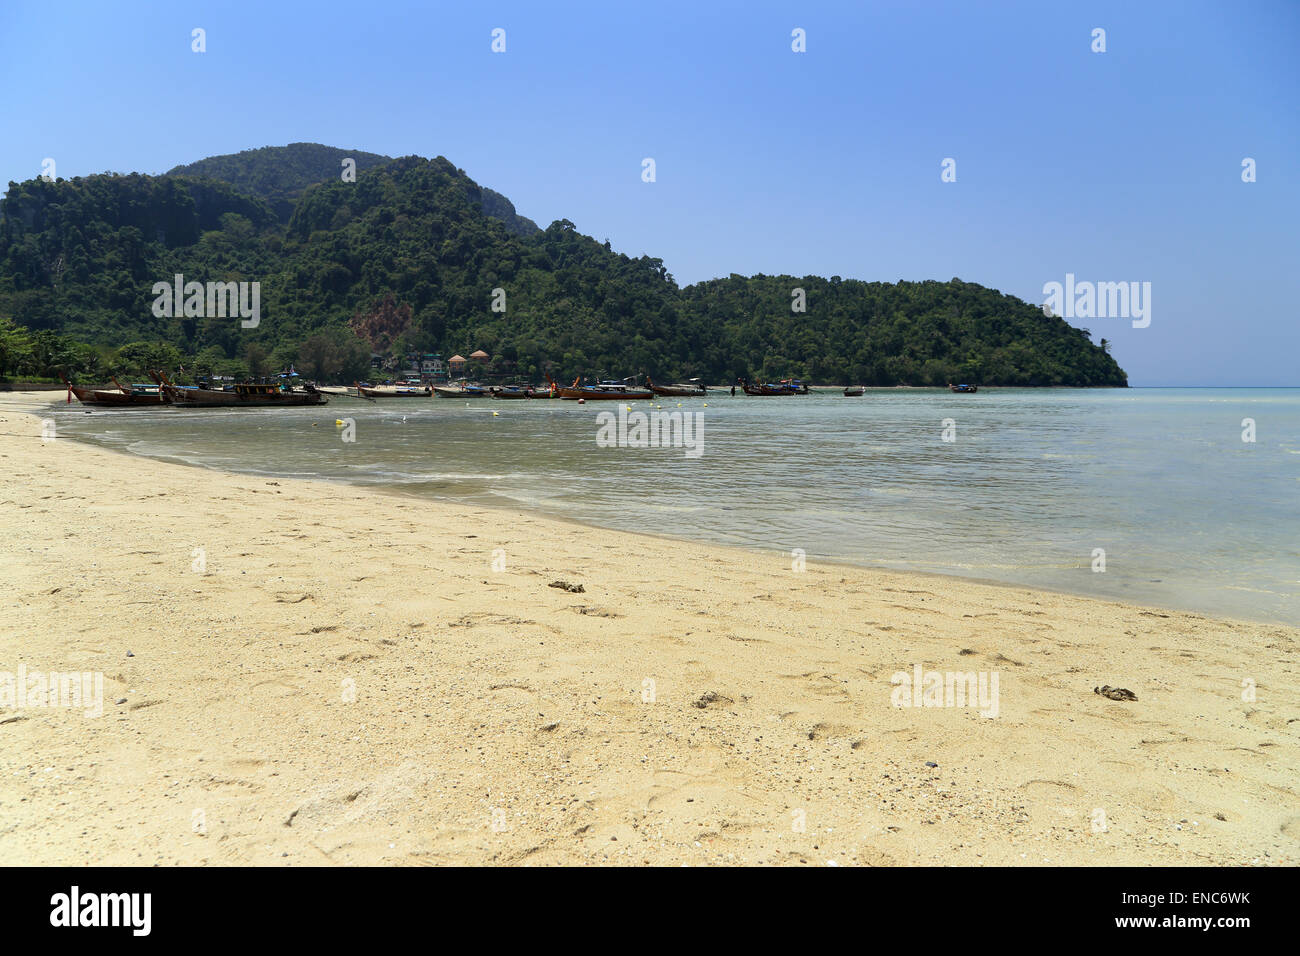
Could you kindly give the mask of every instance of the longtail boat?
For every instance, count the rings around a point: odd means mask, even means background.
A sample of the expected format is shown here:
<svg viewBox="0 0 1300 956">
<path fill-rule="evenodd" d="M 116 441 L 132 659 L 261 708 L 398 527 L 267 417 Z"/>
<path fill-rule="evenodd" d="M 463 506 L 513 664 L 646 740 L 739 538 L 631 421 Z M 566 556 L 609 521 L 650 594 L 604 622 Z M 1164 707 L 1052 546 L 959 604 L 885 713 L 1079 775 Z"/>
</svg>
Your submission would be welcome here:
<svg viewBox="0 0 1300 956">
<path fill-rule="evenodd" d="M 284 407 L 315 406 L 327 404 L 328 399 L 311 385 L 304 392 L 287 392 L 272 384 L 238 384 L 230 391 L 193 387 L 177 387 L 158 371 L 161 386 L 169 401 L 177 408 L 235 407 Z"/>
<path fill-rule="evenodd" d="M 532 389 L 524 386 L 499 386 L 491 388 L 491 397 L 494 399 L 529 399 L 533 398 Z"/>
<path fill-rule="evenodd" d="M 548 376 L 553 391 L 560 399 L 605 400 L 648 400 L 654 397 L 654 392 L 648 389 L 605 384 L 592 386 L 579 386 L 580 378 L 575 378 L 573 385 L 569 387 L 559 386 Z"/>
<path fill-rule="evenodd" d="M 860 386 L 851 386 L 845 388 L 843 392 L 844 396 L 849 397 L 858 397 L 864 395 L 864 387 Z"/>
<path fill-rule="evenodd" d="M 777 383 L 761 383 L 753 385 L 746 381 L 741 383 L 744 393 L 751 396 L 780 396 L 805 395 L 809 393 L 808 386 L 804 383 L 793 380 L 784 380 Z"/>
<path fill-rule="evenodd" d="M 707 387 L 698 379 L 693 379 L 686 383 L 677 383 L 669 385 L 655 385 L 652 380 L 647 379 L 648 386 L 655 395 L 670 397 L 698 397 L 707 395 Z"/>
<path fill-rule="evenodd" d="M 437 396 L 445 398 L 487 398 L 492 396 L 490 390 L 479 385 L 471 384 L 462 384 L 458 385 L 433 386 L 433 391 Z"/>
<path fill-rule="evenodd" d="M 354 383 L 359 395 L 364 398 L 426 398 L 431 396 L 431 388 L 420 386 L 403 385 L 389 386 L 363 386 L 359 383 Z"/>
<path fill-rule="evenodd" d="M 965 384 L 952 385 L 950 382 L 949 387 L 952 392 L 959 393 L 973 393 L 977 392 L 977 386 L 973 385 Z"/>
<path fill-rule="evenodd" d="M 92 407 L 107 408 L 157 408 L 167 404 L 166 398 L 162 395 L 161 390 L 151 390 L 145 385 L 126 390 L 114 377 L 115 390 L 86 388 L 72 385 L 64 375 L 59 375 L 71 395 L 75 396 L 81 404 Z"/>
</svg>

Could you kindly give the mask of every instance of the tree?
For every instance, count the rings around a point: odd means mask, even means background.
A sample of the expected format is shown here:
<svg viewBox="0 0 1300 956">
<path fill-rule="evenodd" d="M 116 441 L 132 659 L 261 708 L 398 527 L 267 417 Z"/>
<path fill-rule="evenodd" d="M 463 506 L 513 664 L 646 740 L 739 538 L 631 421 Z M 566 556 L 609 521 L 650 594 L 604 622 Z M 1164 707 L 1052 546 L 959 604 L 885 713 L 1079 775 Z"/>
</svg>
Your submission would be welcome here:
<svg viewBox="0 0 1300 956">
<path fill-rule="evenodd" d="M 250 377 L 258 379 L 267 377 L 270 371 L 270 358 L 265 350 L 258 343 L 254 342 L 248 345 L 244 352 L 244 361 L 248 369 Z"/>
</svg>

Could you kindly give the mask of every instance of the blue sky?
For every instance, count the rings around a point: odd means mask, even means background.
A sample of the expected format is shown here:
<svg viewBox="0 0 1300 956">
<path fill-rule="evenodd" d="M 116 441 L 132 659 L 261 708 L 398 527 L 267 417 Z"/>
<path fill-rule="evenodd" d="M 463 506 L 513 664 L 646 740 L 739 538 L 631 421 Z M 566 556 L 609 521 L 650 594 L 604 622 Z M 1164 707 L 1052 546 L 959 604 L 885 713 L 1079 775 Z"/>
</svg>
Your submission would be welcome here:
<svg viewBox="0 0 1300 956">
<path fill-rule="evenodd" d="M 881 281 L 960 277 L 1039 303 L 1050 280 L 1139 281 L 1152 283 L 1151 324 L 1137 330 L 1123 317 L 1074 321 L 1109 339 L 1133 385 L 1300 385 L 1300 168 L 1300 2 L 1180 3 L 709 2 L 345 3 L 106 3 L 62 1 L 55 5 L 5 3 L 0 13 L 0 178 L 32 179 L 51 156 L 62 178 L 109 170 L 156 172 L 206 156 L 302 140 L 396 155 L 443 155 L 542 225 L 562 217 L 627 254 L 659 256 L 681 284 L 734 273 L 835 275 Z M 207 53 L 191 52 L 192 28 L 206 29 Z M 955 158 L 957 182 L 941 183 L 941 161 Z M 491 52 L 491 31 L 506 29 L 506 53 Z M 1245 156 L 1257 162 L 1257 182 L 1240 181 Z M 790 50 L 795 27 L 806 30 L 807 53 Z M 657 182 L 640 179 L 645 156 L 656 159 Z M 1092 30 L 1106 30 L 1106 53 L 1092 53 Z"/>
</svg>

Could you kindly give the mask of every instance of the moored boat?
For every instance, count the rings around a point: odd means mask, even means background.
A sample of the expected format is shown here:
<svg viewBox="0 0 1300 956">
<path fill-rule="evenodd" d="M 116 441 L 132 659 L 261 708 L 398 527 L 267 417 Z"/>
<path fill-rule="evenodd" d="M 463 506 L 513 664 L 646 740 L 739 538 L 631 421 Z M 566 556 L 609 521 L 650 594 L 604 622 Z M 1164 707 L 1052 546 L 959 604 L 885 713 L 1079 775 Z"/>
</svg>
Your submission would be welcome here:
<svg viewBox="0 0 1300 956">
<path fill-rule="evenodd" d="M 479 385 L 471 384 L 459 384 L 455 385 L 433 386 L 433 393 L 439 397 L 448 398 L 487 398 L 492 396 L 490 390 Z"/>
<path fill-rule="evenodd" d="M 676 383 L 669 385 L 657 385 L 651 380 L 647 379 L 648 386 L 655 395 L 670 397 L 698 397 L 707 395 L 707 387 L 698 379 L 693 379 L 686 383 Z"/>
<path fill-rule="evenodd" d="M 496 386 L 491 389 L 491 397 L 494 399 L 532 399 L 532 389 L 524 386 Z"/>
<path fill-rule="evenodd" d="M 767 383 L 751 384 L 747 381 L 742 382 L 742 389 L 746 395 L 757 396 L 779 396 L 802 395 L 808 394 L 809 390 L 807 385 L 797 380 L 783 380 L 776 383 Z"/>
<path fill-rule="evenodd" d="M 409 385 L 381 386 L 364 386 L 359 383 L 354 384 L 360 397 L 367 398 L 425 398 L 430 397 L 431 391 L 428 387 Z"/>
<path fill-rule="evenodd" d="M 280 386 L 272 384 L 237 384 L 229 391 L 198 387 L 176 387 L 162 372 L 154 373 L 160 381 L 161 389 L 172 404 L 179 408 L 252 407 L 288 407 L 317 406 L 326 404 L 329 400 L 312 386 L 307 386 L 304 392 L 283 391 Z"/>
<path fill-rule="evenodd" d="M 950 383 L 948 386 L 952 392 L 959 393 L 973 393 L 977 392 L 977 386 L 968 384 L 962 384 L 954 385 Z"/>
<path fill-rule="evenodd" d="M 92 407 L 105 408 L 157 408 L 169 403 L 160 389 L 152 389 L 147 386 L 134 386 L 130 389 L 125 388 L 113 377 L 115 389 L 97 389 L 73 386 L 64 375 L 59 374 L 71 396 L 75 396 L 81 404 Z"/>
<path fill-rule="evenodd" d="M 605 383 L 597 385 L 579 386 L 580 379 L 575 379 L 573 385 L 569 387 L 560 386 L 548 377 L 553 391 L 560 399 L 605 400 L 623 400 L 627 401 L 652 399 L 655 394 L 652 390 Z"/>
<path fill-rule="evenodd" d="M 847 397 L 858 397 L 864 395 L 864 387 L 860 386 L 851 386 L 845 388 L 843 394 Z"/>
</svg>

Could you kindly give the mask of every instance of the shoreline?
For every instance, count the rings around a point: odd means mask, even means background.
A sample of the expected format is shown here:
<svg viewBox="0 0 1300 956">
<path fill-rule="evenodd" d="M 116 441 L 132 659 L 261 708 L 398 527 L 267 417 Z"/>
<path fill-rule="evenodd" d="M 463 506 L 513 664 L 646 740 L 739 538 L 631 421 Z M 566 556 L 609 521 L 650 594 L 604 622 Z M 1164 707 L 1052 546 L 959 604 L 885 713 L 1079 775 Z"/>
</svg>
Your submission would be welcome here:
<svg viewBox="0 0 1300 956">
<path fill-rule="evenodd" d="M 788 555 L 609 529 L 509 509 L 457 504 L 320 480 L 254 477 L 159 461 L 72 440 L 40 441 L 38 416 L 0 397 L 5 542 L 0 561 L 13 588 L 0 613 L 0 669 L 86 670 L 104 674 L 104 716 L 92 719 L 64 708 L 0 708 L 0 862 L 138 864 L 646 863 L 1291 865 L 1300 857 L 1300 796 L 1295 791 L 1300 704 L 1293 663 L 1300 630 L 958 577 L 811 561 L 794 573 Z M 893 677 L 914 668 L 1001 676 L 995 719 L 971 707 L 895 707 Z M 1091 690 L 1102 683 L 1133 689 L 1137 703 L 1110 701 Z"/>
<path fill-rule="evenodd" d="M 348 482 L 338 478 L 283 476 L 272 473 L 230 471 L 187 460 L 175 454 L 156 456 L 137 455 L 125 449 L 75 438 L 70 439 L 86 446 L 144 461 L 156 462 L 220 474 L 257 478 L 264 477 L 321 483 L 333 486 L 353 488 L 402 499 L 436 504 L 487 509 L 509 515 L 527 515 L 591 530 L 639 536 L 670 544 L 697 544 L 699 539 L 686 535 L 678 536 L 663 532 L 610 526 L 564 513 L 524 507 L 510 498 L 489 492 L 483 495 L 496 500 L 474 502 L 471 506 L 453 497 L 431 496 L 405 491 L 396 486 Z M 1024 584 L 995 577 L 866 563 L 856 563 L 842 558 L 816 557 L 814 561 L 821 566 L 918 576 L 922 578 L 955 581 L 1028 592 L 1079 598 L 1133 609 L 1192 615 L 1204 619 L 1293 628 L 1300 627 L 1300 623 L 1266 617 L 1246 617 L 1196 606 L 1182 606 L 1147 600 L 1126 600 L 1101 594 L 1038 583 Z M 32 408 L 64 405 L 62 401 L 45 401 L 39 393 L 17 393 L 19 401 L 15 402 L 0 396 L 0 411 L 9 405 L 33 415 Z M 763 555 L 788 561 L 791 555 L 783 549 L 712 541 L 705 545 L 756 555 Z M 878 390 L 892 391 L 894 386 Z"/>
</svg>

